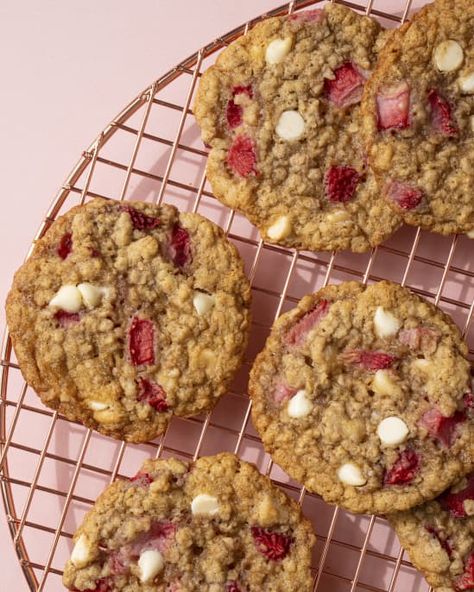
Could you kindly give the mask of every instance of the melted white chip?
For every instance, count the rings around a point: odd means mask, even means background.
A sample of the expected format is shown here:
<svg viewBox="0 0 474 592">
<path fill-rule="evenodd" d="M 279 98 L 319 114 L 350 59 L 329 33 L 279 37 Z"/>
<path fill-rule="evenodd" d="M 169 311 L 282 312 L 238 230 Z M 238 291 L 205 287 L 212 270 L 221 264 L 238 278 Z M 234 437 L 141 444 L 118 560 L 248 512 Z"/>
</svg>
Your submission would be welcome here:
<svg viewBox="0 0 474 592">
<path fill-rule="evenodd" d="M 193 305 L 198 315 L 203 315 L 209 312 L 213 308 L 215 300 L 213 296 L 200 291 L 195 291 L 193 298 Z"/>
<path fill-rule="evenodd" d="M 84 303 L 88 308 L 93 308 L 99 305 L 104 295 L 105 290 L 101 287 L 99 287 L 89 283 L 80 283 L 77 287 L 82 297 Z"/>
<path fill-rule="evenodd" d="M 275 129 L 278 136 L 283 139 L 289 141 L 296 140 L 301 137 L 305 129 L 305 121 L 298 111 L 293 110 L 289 110 L 282 113 L 278 121 Z"/>
<path fill-rule="evenodd" d="M 474 72 L 472 72 L 459 78 L 458 81 L 459 87 L 462 92 L 466 94 L 473 94 L 474 92 Z"/>
<path fill-rule="evenodd" d="M 374 317 L 374 326 L 376 335 L 380 338 L 383 338 L 395 335 L 400 327 L 400 321 L 390 312 L 379 306 L 376 310 Z"/>
<path fill-rule="evenodd" d="M 138 564 L 140 575 L 140 581 L 143 583 L 150 583 L 156 576 L 156 575 L 162 571 L 164 567 L 164 561 L 160 552 L 155 549 L 149 549 L 142 552 L 139 557 Z"/>
<path fill-rule="evenodd" d="M 80 292 L 76 286 L 72 285 L 63 285 L 58 291 L 48 304 L 57 307 L 67 312 L 74 313 L 79 311 L 82 306 L 82 297 Z"/>
<path fill-rule="evenodd" d="M 265 59 L 267 63 L 271 65 L 281 62 L 288 53 L 290 52 L 292 44 L 292 40 L 289 36 L 283 39 L 279 38 L 275 39 L 269 43 L 266 49 Z"/>
<path fill-rule="evenodd" d="M 440 43 L 436 48 L 434 52 L 434 61 L 438 69 L 443 72 L 451 72 L 457 70 L 462 64 L 464 57 L 464 53 L 462 47 L 455 40 L 447 40 Z"/>
<path fill-rule="evenodd" d="M 279 240 L 287 237 L 291 232 L 291 224 L 289 218 L 286 216 L 280 216 L 267 230 L 267 236 L 272 240 Z"/>
<path fill-rule="evenodd" d="M 362 474 L 360 468 L 356 465 L 352 463 L 347 463 L 338 468 L 337 475 L 340 481 L 348 485 L 357 486 L 361 486 L 365 484 L 367 480 Z"/>
<path fill-rule="evenodd" d="M 98 411 L 102 411 L 106 409 L 108 409 L 109 405 L 99 401 L 95 401 L 93 400 L 88 402 L 88 406 L 91 410 Z"/>
<path fill-rule="evenodd" d="M 82 533 L 77 540 L 74 546 L 70 557 L 71 561 L 75 566 L 79 568 L 84 567 L 88 563 L 90 554 L 90 550 L 86 536 Z"/>
<path fill-rule="evenodd" d="M 389 395 L 393 393 L 395 388 L 395 385 L 391 378 L 391 374 L 386 370 L 381 369 L 377 370 L 372 381 L 371 387 L 374 392 L 381 395 Z"/>
<path fill-rule="evenodd" d="M 377 433 L 382 443 L 388 446 L 395 446 L 405 441 L 409 433 L 409 429 L 406 423 L 400 418 L 396 416 L 391 416 L 382 420 L 377 427 Z"/>
<path fill-rule="evenodd" d="M 219 506 L 217 498 L 206 494 L 199 494 L 192 500 L 191 505 L 191 510 L 193 515 L 206 515 L 213 516 L 219 512 Z"/>
<path fill-rule="evenodd" d="M 300 390 L 289 400 L 287 408 L 288 415 L 293 418 L 301 418 L 306 416 L 310 413 L 313 408 L 312 402 L 308 399 L 307 394 L 305 390 Z"/>
<path fill-rule="evenodd" d="M 474 239 L 474 230 L 470 230 L 472 231 L 467 232 L 467 236 L 472 239 Z M 474 129 L 474 116 L 472 120 L 473 126 L 473 131 Z"/>
</svg>

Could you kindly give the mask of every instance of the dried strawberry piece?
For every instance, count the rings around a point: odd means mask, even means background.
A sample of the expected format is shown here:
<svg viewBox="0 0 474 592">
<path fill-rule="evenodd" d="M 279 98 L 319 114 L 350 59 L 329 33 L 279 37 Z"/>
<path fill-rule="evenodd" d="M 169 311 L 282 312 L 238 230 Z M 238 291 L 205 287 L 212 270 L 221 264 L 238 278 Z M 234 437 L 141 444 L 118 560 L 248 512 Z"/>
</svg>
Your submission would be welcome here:
<svg viewBox="0 0 474 592">
<path fill-rule="evenodd" d="M 428 94 L 428 98 L 431 108 L 431 120 L 433 128 L 438 132 L 445 136 L 450 137 L 458 135 L 458 129 L 453 118 L 451 106 L 448 101 L 441 96 L 436 89 L 431 89 Z"/>
<path fill-rule="evenodd" d="M 226 584 L 225 591 L 228 592 L 241 592 L 237 582 L 233 581 L 231 582 L 227 582 Z"/>
<path fill-rule="evenodd" d="M 138 398 L 139 401 L 148 403 L 151 406 L 158 412 L 163 412 L 167 411 L 169 407 L 166 401 L 166 393 L 160 385 L 147 379 L 140 377 L 138 383 L 139 387 Z"/>
<path fill-rule="evenodd" d="M 326 197 L 330 202 L 337 203 L 345 203 L 353 199 L 356 189 L 361 177 L 356 170 L 348 166 L 331 166 L 326 173 L 325 178 L 325 191 Z"/>
<path fill-rule="evenodd" d="M 376 96 L 377 114 L 377 126 L 379 131 L 390 129 L 403 129 L 409 127 L 410 123 L 409 110 L 411 92 L 407 82 L 403 81 L 397 85 L 383 88 Z"/>
<path fill-rule="evenodd" d="M 144 550 L 153 549 L 160 551 L 162 554 L 169 547 L 176 532 L 176 525 L 170 522 L 153 522 L 149 530 L 139 535 L 129 546 L 129 555 L 133 558 L 139 557 Z"/>
<path fill-rule="evenodd" d="M 240 135 L 235 137 L 234 141 L 229 149 L 227 156 L 227 164 L 233 172 L 243 177 L 247 177 L 252 173 L 256 174 L 256 156 L 255 143 L 249 136 Z"/>
<path fill-rule="evenodd" d="M 413 350 L 421 350 L 423 353 L 430 354 L 434 353 L 436 349 L 441 336 L 441 334 L 437 330 L 426 327 L 417 327 L 410 329 L 405 329 L 400 331 L 398 337 L 399 341 Z"/>
<path fill-rule="evenodd" d="M 419 206 L 423 199 L 424 195 L 423 191 L 416 187 L 397 181 L 392 181 L 387 187 L 386 191 L 387 197 L 398 205 L 402 210 L 411 210 Z"/>
<path fill-rule="evenodd" d="M 80 313 L 73 313 L 60 309 L 54 315 L 54 317 L 61 327 L 66 329 L 71 327 L 75 325 L 80 322 Z"/>
<path fill-rule="evenodd" d="M 384 480 L 384 485 L 403 485 L 411 482 L 418 472 L 420 464 L 420 457 L 413 449 L 407 448 L 401 452 L 394 465 L 385 473 Z"/>
<path fill-rule="evenodd" d="M 314 9 L 312 10 L 302 11 L 291 14 L 288 18 L 292 21 L 303 22 L 311 22 L 316 23 L 322 21 L 324 17 L 324 12 L 320 9 Z"/>
<path fill-rule="evenodd" d="M 297 389 L 288 386 L 283 383 L 277 383 L 273 391 L 272 396 L 273 401 L 276 405 L 280 405 L 284 403 L 289 400 L 292 396 L 296 394 Z"/>
<path fill-rule="evenodd" d="M 168 253 L 171 260 L 178 268 L 183 268 L 192 261 L 190 237 L 188 231 L 177 223 L 173 227 L 170 242 L 168 249 Z"/>
<path fill-rule="evenodd" d="M 129 349 L 131 362 L 134 366 L 147 365 L 153 364 L 155 360 L 154 347 L 154 324 L 148 319 L 144 319 L 134 316 L 129 329 Z"/>
<path fill-rule="evenodd" d="M 153 478 L 151 477 L 149 473 L 140 471 L 135 475 L 129 479 L 129 481 L 140 487 L 145 487 L 149 485 L 153 482 Z"/>
<path fill-rule="evenodd" d="M 344 363 L 358 366 L 366 370 L 373 371 L 390 368 L 398 358 L 394 355 L 379 351 L 359 350 L 345 350 L 340 357 Z"/>
<path fill-rule="evenodd" d="M 333 103 L 339 107 L 344 107 L 358 103 L 362 96 L 365 82 L 365 78 L 353 62 L 348 62 L 344 63 L 334 71 L 335 78 L 331 80 L 327 78 L 324 83 L 324 91 L 327 98 Z"/>
<path fill-rule="evenodd" d="M 463 592 L 467 590 L 474 590 L 474 551 L 468 558 L 465 564 L 465 570 L 463 574 L 454 582 L 454 588 L 456 592 Z"/>
<path fill-rule="evenodd" d="M 111 552 L 108 558 L 108 566 L 110 570 L 113 575 L 122 575 L 127 573 L 131 559 L 129 555 L 129 551 L 128 546 L 119 549 Z"/>
<path fill-rule="evenodd" d="M 452 547 L 448 539 L 444 538 L 439 530 L 437 530 L 434 526 L 426 525 L 425 528 L 434 538 L 436 538 L 441 546 L 447 553 L 449 558 L 453 557 L 452 556 Z"/>
<path fill-rule="evenodd" d="M 449 511 L 454 518 L 463 518 L 468 517 L 464 507 L 464 503 L 466 500 L 470 500 L 474 501 L 474 472 L 466 478 L 468 481 L 466 487 L 462 490 L 456 493 L 448 492 L 441 495 L 438 499 L 439 502 L 444 509 Z"/>
<path fill-rule="evenodd" d="M 469 410 L 470 409 L 474 409 L 474 394 L 471 392 L 469 392 L 464 395 L 463 399 L 464 407 Z"/>
<path fill-rule="evenodd" d="M 283 559 L 288 553 L 293 540 L 293 538 L 287 535 L 263 529 L 263 528 L 254 526 L 250 528 L 257 550 L 268 559 L 275 561 Z"/>
<path fill-rule="evenodd" d="M 289 345 L 299 346 L 303 344 L 309 332 L 326 316 L 329 311 L 330 303 L 328 300 L 322 299 L 315 306 L 315 307 L 298 320 L 294 326 L 289 330 L 285 338 L 286 343 Z"/>
<path fill-rule="evenodd" d="M 65 260 L 71 252 L 73 244 L 72 239 L 72 233 L 67 231 L 61 238 L 59 243 L 57 247 L 57 254 L 61 259 Z"/>
<path fill-rule="evenodd" d="M 241 105 L 235 103 L 233 99 L 239 94 L 246 94 L 249 98 L 253 98 L 253 90 L 251 85 L 244 86 L 240 85 L 232 87 L 232 98 L 227 102 L 226 113 L 226 117 L 229 127 L 232 129 L 239 126 L 242 122 L 243 109 Z"/>
<path fill-rule="evenodd" d="M 458 425 L 466 420 L 466 417 L 464 413 L 460 411 L 456 411 L 451 417 L 446 417 L 441 414 L 441 412 L 435 407 L 426 411 L 419 421 L 419 424 L 427 430 L 431 437 L 436 438 L 444 447 L 450 447 L 456 438 L 456 433 Z"/>
<path fill-rule="evenodd" d="M 160 221 L 158 218 L 149 216 L 138 210 L 129 206 L 121 206 L 121 210 L 128 213 L 130 216 L 134 229 L 139 230 L 147 230 L 155 228 L 160 225 Z"/>
</svg>

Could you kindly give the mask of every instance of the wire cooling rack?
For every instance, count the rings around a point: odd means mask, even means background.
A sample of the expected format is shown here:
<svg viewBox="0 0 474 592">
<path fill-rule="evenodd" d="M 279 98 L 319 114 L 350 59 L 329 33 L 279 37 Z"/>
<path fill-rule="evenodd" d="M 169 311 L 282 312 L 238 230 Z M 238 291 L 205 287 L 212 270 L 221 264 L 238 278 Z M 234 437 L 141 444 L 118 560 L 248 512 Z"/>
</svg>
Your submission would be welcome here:
<svg viewBox="0 0 474 592">
<path fill-rule="evenodd" d="M 411 228 L 403 228 L 391 240 L 368 254 L 304 253 L 264 244 L 256 231 L 243 217 L 219 204 L 213 197 L 204 173 L 207 154 L 190 109 L 200 74 L 215 59 L 216 53 L 267 15 L 263 15 L 207 45 L 151 85 L 108 125 L 81 157 L 57 195 L 37 234 L 38 239 L 60 213 L 95 196 L 117 199 L 137 199 L 173 203 L 185 211 L 198 211 L 222 226 L 243 255 L 253 289 L 253 327 L 246 362 L 227 395 L 210 415 L 188 419 L 174 418 L 165 434 L 155 442 L 135 446 L 105 438 L 44 407 L 22 378 L 7 334 L 4 339 L 1 357 L 0 444 L 1 490 L 13 543 L 30 590 L 61 590 L 62 567 L 71 550 L 71 535 L 102 489 L 115 478 L 134 474 L 144 457 L 174 456 L 190 459 L 228 449 L 257 464 L 276 484 L 302 504 L 305 513 L 312 521 L 318 538 L 313 559 L 314 589 L 320 592 L 424 592 L 430 588 L 409 562 L 383 517 L 353 516 L 338 508 L 329 506 L 294 482 L 265 454 L 249 419 L 251 407 L 246 393 L 248 372 L 255 354 L 261 349 L 274 319 L 293 306 L 302 296 L 327 284 L 353 279 L 365 282 L 389 279 L 409 287 L 449 312 L 468 337 L 473 353 L 474 267 L 471 242 L 465 237 L 439 237 Z M 425 3 L 400 0 L 369 0 L 366 4 L 342 3 L 378 18 L 386 26 L 395 26 L 406 19 L 409 11 Z M 268 15 L 280 15 L 319 3 L 301 0 L 277 8 Z"/>
</svg>

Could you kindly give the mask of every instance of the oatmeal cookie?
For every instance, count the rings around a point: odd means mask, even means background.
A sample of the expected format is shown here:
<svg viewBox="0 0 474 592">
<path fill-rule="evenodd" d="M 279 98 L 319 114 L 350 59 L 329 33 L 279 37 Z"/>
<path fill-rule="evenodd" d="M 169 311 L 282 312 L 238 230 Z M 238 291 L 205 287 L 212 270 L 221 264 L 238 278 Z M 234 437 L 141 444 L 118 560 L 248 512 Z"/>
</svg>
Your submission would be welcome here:
<svg viewBox="0 0 474 592">
<path fill-rule="evenodd" d="M 472 195 L 474 179 L 474 3 L 470 0 L 437 0 L 424 8 L 408 23 L 395 32 L 380 53 L 380 59 L 373 75 L 366 85 L 362 105 L 362 126 L 369 155 L 369 163 L 375 172 L 386 200 L 407 223 L 445 234 L 460 232 L 467 233 L 474 230 L 474 201 Z"/>
<path fill-rule="evenodd" d="M 435 500 L 406 512 L 395 514 L 388 517 L 399 537 L 402 544 L 407 550 L 414 565 L 423 573 L 435 592 L 459 592 L 474 589 L 474 474 L 473 472 Z"/>
<path fill-rule="evenodd" d="M 336 503 L 354 512 L 384 513 L 407 509 L 434 497 L 474 467 L 474 419 L 468 410 L 470 385 L 470 365 L 467 359 L 467 348 L 456 326 L 441 310 L 398 285 L 386 282 L 365 286 L 355 281 L 329 287 L 302 299 L 296 308 L 281 316 L 274 325 L 265 347 L 257 358 L 252 370 L 249 388 L 253 403 L 253 420 L 267 450 L 288 473 L 330 503 Z"/>
<path fill-rule="evenodd" d="M 178 212 L 173 206 L 109 201 L 98 199 L 72 209 L 54 223 L 37 243 L 31 256 L 16 274 L 7 302 L 7 319 L 15 351 L 25 379 L 37 392 L 46 405 L 109 436 L 133 442 L 149 441 L 165 430 L 172 415 L 185 416 L 196 415 L 212 407 L 223 393 L 242 360 L 249 328 L 250 287 L 237 251 L 218 227 L 200 215 Z"/>
<path fill-rule="evenodd" d="M 284 592 L 292 590 L 312 591 L 311 550 L 315 540 L 311 525 L 302 515 L 299 506 L 276 487 L 253 466 L 226 452 L 213 457 L 204 457 L 191 464 L 172 459 L 146 461 L 138 474 L 129 481 L 119 480 L 110 485 L 101 495 L 74 536 L 74 547 L 64 572 L 64 585 L 77 592 L 147 591 L 166 592 Z"/>
<path fill-rule="evenodd" d="M 349 249 L 356 252 L 366 251 L 385 240 L 400 224 L 399 219 L 380 197 L 361 142 L 359 105 L 364 85 L 375 63 L 378 49 L 386 38 L 377 22 L 340 5 L 328 4 L 321 10 L 313 10 L 265 20 L 225 49 L 201 78 L 194 110 L 205 143 L 211 147 L 206 172 L 216 197 L 227 205 L 242 212 L 258 227 L 265 240 L 286 246 L 314 250 Z"/>
</svg>

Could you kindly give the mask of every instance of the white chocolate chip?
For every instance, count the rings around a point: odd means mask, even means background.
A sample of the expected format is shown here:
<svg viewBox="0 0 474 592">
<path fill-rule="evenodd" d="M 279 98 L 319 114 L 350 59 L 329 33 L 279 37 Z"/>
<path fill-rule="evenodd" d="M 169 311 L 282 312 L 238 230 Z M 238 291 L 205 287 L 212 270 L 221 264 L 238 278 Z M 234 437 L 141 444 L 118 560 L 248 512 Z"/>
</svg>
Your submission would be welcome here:
<svg viewBox="0 0 474 592">
<path fill-rule="evenodd" d="M 292 110 L 288 110 L 281 114 L 275 129 L 278 136 L 284 140 L 290 141 L 299 139 L 305 131 L 305 121 L 298 111 Z"/>
<path fill-rule="evenodd" d="M 300 390 L 289 400 L 287 408 L 288 415 L 293 418 L 299 418 L 307 416 L 313 408 L 312 402 L 308 399 L 307 394 L 305 390 Z"/>
<path fill-rule="evenodd" d="M 474 133 L 474 115 L 472 115 L 470 119 L 471 125 L 471 131 L 473 131 Z"/>
<path fill-rule="evenodd" d="M 400 321 L 390 312 L 379 306 L 376 310 L 374 317 L 374 326 L 376 335 L 380 338 L 383 338 L 395 335 L 398 331 L 400 327 Z"/>
<path fill-rule="evenodd" d="M 267 229 L 267 236 L 272 240 L 279 240 L 287 237 L 291 232 L 291 224 L 289 218 L 286 216 L 282 216 L 277 218 L 275 222 Z"/>
<path fill-rule="evenodd" d="M 347 463 L 338 468 L 337 475 L 340 481 L 348 485 L 357 486 L 361 486 L 365 484 L 367 480 L 362 474 L 360 468 L 356 465 L 352 463 Z"/>
<path fill-rule="evenodd" d="M 474 72 L 472 72 L 468 74 L 463 76 L 458 79 L 458 84 L 461 91 L 462 92 L 466 94 L 473 94 L 474 92 Z"/>
<path fill-rule="evenodd" d="M 213 308 L 215 300 L 214 296 L 205 293 L 200 291 L 196 290 L 193 297 L 193 305 L 196 311 L 200 316 L 205 314 L 209 312 Z"/>
<path fill-rule="evenodd" d="M 70 558 L 75 567 L 80 568 L 84 567 L 89 562 L 90 554 L 90 550 L 88 542 L 86 536 L 82 533 L 77 540 L 73 548 Z"/>
<path fill-rule="evenodd" d="M 109 405 L 99 401 L 95 401 L 93 400 L 88 402 L 88 406 L 91 410 L 98 411 L 102 411 L 109 408 Z"/>
<path fill-rule="evenodd" d="M 390 372 L 386 370 L 381 369 L 377 370 L 372 381 L 371 387 L 374 392 L 380 395 L 392 395 L 398 391 L 397 385 L 392 381 Z"/>
<path fill-rule="evenodd" d="M 431 364 L 429 361 L 424 358 L 418 358 L 420 359 L 415 359 L 412 363 L 413 366 L 419 370 L 423 371 L 427 371 Z"/>
<path fill-rule="evenodd" d="M 269 43 L 266 49 L 265 58 L 266 62 L 271 65 L 281 62 L 288 53 L 290 52 L 292 44 L 292 40 L 289 36 L 283 39 L 279 38 L 275 39 Z"/>
<path fill-rule="evenodd" d="M 434 60 L 438 69 L 443 72 L 451 72 L 457 70 L 462 64 L 464 57 L 464 53 L 462 47 L 455 40 L 447 40 L 442 42 L 435 48 L 434 55 Z"/>
<path fill-rule="evenodd" d="M 191 510 L 193 515 L 204 515 L 213 516 L 219 512 L 219 506 L 217 498 L 206 494 L 199 494 L 192 500 L 191 505 Z"/>
<path fill-rule="evenodd" d="M 145 583 L 152 582 L 156 575 L 162 571 L 164 567 L 164 561 L 161 553 L 155 549 L 149 549 L 141 552 L 138 562 L 140 582 Z"/>
<path fill-rule="evenodd" d="M 388 446 L 395 446 L 405 441 L 409 433 L 409 429 L 405 422 L 400 418 L 393 415 L 382 420 L 377 427 L 377 433 L 382 443 Z"/>
<path fill-rule="evenodd" d="M 88 283 L 80 283 L 77 287 L 82 297 L 84 304 L 89 308 L 94 308 L 99 305 L 103 297 L 105 292 L 104 288 L 96 286 L 92 284 Z"/>
<path fill-rule="evenodd" d="M 470 230 L 472 231 L 467 232 L 467 236 L 471 239 L 474 239 L 474 230 Z M 473 130 L 474 128 L 474 117 L 473 119 Z"/>
<path fill-rule="evenodd" d="M 76 286 L 72 285 L 63 285 L 58 291 L 48 304 L 57 307 L 67 312 L 74 313 L 79 311 L 82 306 L 82 297 L 80 292 Z"/>
</svg>

